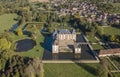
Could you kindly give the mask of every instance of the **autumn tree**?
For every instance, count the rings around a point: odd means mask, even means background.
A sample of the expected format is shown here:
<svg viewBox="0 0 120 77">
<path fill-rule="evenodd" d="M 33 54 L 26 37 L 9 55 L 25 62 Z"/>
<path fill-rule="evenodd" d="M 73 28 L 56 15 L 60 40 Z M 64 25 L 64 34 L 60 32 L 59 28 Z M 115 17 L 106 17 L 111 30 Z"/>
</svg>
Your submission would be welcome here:
<svg viewBox="0 0 120 77">
<path fill-rule="evenodd" d="M 0 48 L 1 50 L 5 50 L 10 49 L 11 45 L 11 42 L 9 41 L 5 38 L 1 38 L 0 41 Z"/>
<path fill-rule="evenodd" d="M 22 36 L 23 34 L 22 29 L 20 28 L 17 29 L 17 34 L 18 36 Z"/>
<path fill-rule="evenodd" d="M 111 35 L 110 37 L 110 41 L 115 41 L 116 39 L 115 35 Z"/>
</svg>

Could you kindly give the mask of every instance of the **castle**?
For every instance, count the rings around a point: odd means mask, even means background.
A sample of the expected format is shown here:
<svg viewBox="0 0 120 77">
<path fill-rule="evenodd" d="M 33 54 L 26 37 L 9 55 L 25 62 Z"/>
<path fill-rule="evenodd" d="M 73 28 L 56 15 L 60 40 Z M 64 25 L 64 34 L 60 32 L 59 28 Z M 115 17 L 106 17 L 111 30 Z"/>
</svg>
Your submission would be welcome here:
<svg viewBox="0 0 120 77">
<path fill-rule="evenodd" d="M 76 54 L 80 54 L 81 52 L 81 48 L 76 42 L 76 33 L 74 29 L 72 30 L 64 29 L 60 29 L 62 30 L 55 30 L 53 34 L 53 41 L 54 39 L 52 46 L 52 53 L 54 54 L 58 54 L 60 52 L 72 52 Z"/>
</svg>

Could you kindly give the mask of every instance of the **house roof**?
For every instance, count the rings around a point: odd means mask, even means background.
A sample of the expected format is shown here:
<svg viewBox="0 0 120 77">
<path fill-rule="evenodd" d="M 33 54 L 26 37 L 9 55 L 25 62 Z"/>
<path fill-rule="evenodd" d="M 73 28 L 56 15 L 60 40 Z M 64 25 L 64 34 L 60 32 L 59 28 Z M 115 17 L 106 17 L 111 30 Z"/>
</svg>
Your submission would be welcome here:
<svg viewBox="0 0 120 77">
<path fill-rule="evenodd" d="M 59 32 L 59 34 L 71 34 L 71 32 L 67 29 L 61 29 Z"/>
<path fill-rule="evenodd" d="M 120 48 L 116 48 L 118 49 L 110 49 L 104 50 L 100 50 L 99 55 L 104 55 L 111 54 L 115 55 L 114 54 L 120 53 Z"/>
<path fill-rule="evenodd" d="M 61 29 L 58 31 L 55 29 L 53 33 L 53 37 L 54 36 L 57 34 L 76 34 L 75 29 L 71 30 L 65 29 Z"/>
</svg>

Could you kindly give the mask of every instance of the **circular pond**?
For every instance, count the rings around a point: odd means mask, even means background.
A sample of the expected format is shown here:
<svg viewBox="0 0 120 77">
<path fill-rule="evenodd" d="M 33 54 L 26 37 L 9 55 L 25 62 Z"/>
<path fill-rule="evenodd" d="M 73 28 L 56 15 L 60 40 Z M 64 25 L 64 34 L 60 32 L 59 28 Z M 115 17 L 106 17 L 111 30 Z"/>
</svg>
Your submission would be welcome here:
<svg viewBox="0 0 120 77">
<path fill-rule="evenodd" d="M 22 39 L 24 40 L 20 40 L 16 42 L 16 51 L 19 52 L 27 51 L 33 48 L 36 44 L 34 40 L 30 39 Z"/>
</svg>

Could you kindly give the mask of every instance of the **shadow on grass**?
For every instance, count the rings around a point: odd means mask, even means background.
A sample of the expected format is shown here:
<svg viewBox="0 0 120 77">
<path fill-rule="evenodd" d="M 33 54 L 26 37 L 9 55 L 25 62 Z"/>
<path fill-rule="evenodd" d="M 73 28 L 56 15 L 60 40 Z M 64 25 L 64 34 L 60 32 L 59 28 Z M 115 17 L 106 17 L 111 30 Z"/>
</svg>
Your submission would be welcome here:
<svg viewBox="0 0 120 77">
<path fill-rule="evenodd" d="M 43 49 L 44 47 L 44 43 L 42 42 L 40 42 L 40 45 Z"/>
<path fill-rule="evenodd" d="M 76 63 L 76 64 L 84 69 L 88 72 L 96 76 L 97 76 L 97 69 L 94 68 L 84 63 Z"/>
<path fill-rule="evenodd" d="M 116 56 L 113 56 L 112 59 L 118 62 L 120 62 L 120 57 Z"/>
</svg>

